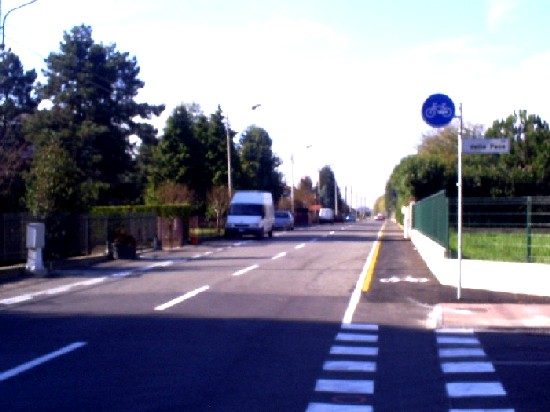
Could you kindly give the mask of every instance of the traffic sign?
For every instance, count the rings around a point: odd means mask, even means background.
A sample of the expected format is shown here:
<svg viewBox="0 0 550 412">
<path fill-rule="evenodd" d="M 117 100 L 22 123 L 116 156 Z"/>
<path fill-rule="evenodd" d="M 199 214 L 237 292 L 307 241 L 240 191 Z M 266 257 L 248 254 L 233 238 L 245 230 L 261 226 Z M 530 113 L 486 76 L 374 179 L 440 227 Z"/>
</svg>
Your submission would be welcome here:
<svg viewBox="0 0 550 412">
<path fill-rule="evenodd" d="M 510 139 L 506 138 L 487 139 L 467 138 L 468 139 L 463 139 L 462 150 L 463 153 L 472 154 L 505 154 L 510 152 Z"/>
<path fill-rule="evenodd" d="M 427 124 L 433 127 L 443 127 L 449 124 L 455 116 L 455 106 L 452 100 L 447 95 L 441 94 L 433 94 L 427 98 L 422 107 L 422 118 Z"/>
</svg>

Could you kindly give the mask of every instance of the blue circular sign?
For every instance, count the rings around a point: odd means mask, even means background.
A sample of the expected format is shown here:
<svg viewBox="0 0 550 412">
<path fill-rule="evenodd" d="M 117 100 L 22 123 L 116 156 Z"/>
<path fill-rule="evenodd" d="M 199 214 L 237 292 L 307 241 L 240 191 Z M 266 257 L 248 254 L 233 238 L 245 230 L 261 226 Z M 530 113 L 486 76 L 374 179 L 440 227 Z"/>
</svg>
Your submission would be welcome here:
<svg viewBox="0 0 550 412">
<path fill-rule="evenodd" d="M 447 95 L 441 94 L 433 94 L 427 98 L 422 107 L 422 118 L 427 124 L 433 127 L 443 127 L 449 124 L 455 116 L 455 106 L 452 100 Z"/>
</svg>

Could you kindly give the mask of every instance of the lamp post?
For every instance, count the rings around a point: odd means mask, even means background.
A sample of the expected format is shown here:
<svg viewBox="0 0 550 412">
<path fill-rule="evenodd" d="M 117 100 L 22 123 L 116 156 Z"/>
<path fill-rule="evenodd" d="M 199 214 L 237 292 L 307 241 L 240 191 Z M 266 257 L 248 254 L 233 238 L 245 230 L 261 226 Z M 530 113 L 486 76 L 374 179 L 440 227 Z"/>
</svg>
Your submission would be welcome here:
<svg viewBox="0 0 550 412">
<path fill-rule="evenodd" d="M 3 51 L 5 47 L 5 24 L 7 16 L 11 13 L 11 12 L 24 7 L 33 3 L 37 1 L 38 0 L 33 0 L 31 1 L 16 7 L 8 11 L 4 16 L 2 20 L 1 31 L 2 29 L 2 40 L 0 46 L 0 51 Z M 0 17 L 1 15 L 1 3 L 0 5 Z"/>
<path fill-rule="evenodd" d="M 294 174 L 294 154 L 291 154 L 291 211 L 294 216 L 295 208 L 295 196 L 294 192 L 295 190 L 294 185 L 295 187 Z M 309 145 L 304 148 L 308 149 L 312 147 L 312 145 Z"/>
<path fill-rule="evenodd" d="M 232 175 L 231 152 L 231 145 L 232 147 L 231 140 L 230 129 L 229 116 L 226 119 L 226 129 L 227 151 L 227 162 L 228 184 L 228 191 L 229 197 L 231 200 L 233 191 L 232 188 Z M 255 110 L 261 106 L 261 104 L 256 104 L 250 109 Z"/>
</svg>

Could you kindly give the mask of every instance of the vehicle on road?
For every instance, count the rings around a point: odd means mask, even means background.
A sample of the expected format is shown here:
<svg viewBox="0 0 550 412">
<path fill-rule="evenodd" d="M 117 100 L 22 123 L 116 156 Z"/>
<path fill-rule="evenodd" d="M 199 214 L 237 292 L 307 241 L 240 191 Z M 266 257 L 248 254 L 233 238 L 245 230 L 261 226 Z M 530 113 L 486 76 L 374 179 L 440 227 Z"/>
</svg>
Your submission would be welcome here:
<svg viewBox="0 0 550 412">
<path fill-rule="evenodd" d="M 335 217 L 333 209 L 329 208 L 321 208 L 319 211 L 319 223 L 334 223 L 335 219 Z"/>
<path fill-rule="evenodd" d="M 385 220 L 385 215 L 382 213 L 378 213 L 374 218 L 374 220 L 381 221 Z"/>
<path fill-rule="evenodd" d="M 353 214 L 349 214 L 345 217 L 345 221 L 348 222 L 356 222 L 356 216 Z"/>
<path fill-rule="evenodd" d="M 268 192 L 254 191 L 237 191 L 233 196 L 229 209 L 225 229 L 225 235 L 228 237 L 237 236 L 252 235 L 262 239 L 266 235 L 273 237 L 274 209 L 272 194 Z"/>
<path fill-rule="evenodd" d="M 279 210 L 275 212 L 275 218 L 273 228 L 275 230 L 294 230 L 294 217 L 290 211 Z"/>
</svg>

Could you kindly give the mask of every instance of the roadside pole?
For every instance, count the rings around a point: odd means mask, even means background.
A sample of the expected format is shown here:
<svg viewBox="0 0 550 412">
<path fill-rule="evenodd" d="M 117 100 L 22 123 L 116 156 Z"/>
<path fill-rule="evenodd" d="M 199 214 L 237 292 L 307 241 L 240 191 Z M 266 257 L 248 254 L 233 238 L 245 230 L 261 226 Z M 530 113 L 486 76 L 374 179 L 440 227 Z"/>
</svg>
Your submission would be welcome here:
<svg viewBox="0 0 550 412">
<path fill-rule="evenodd" d="M 458 177 L 457 186 L 458 190 L 457 219 L 457 236 L 458 234 L 457 247 L 458 272 L 457 293 L 457 300 L 461 300 L 462 278 L 462 155 L 463 147 L 462 149 L 463 127 L 462 104 L 461 102 L 459 105 L 459 116 L 457 116 L 459 120 L 458 141 L 457 148 L 458 146 Z"/>
</svg>

